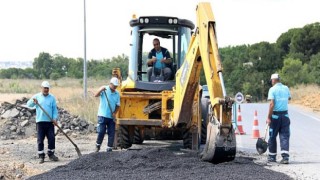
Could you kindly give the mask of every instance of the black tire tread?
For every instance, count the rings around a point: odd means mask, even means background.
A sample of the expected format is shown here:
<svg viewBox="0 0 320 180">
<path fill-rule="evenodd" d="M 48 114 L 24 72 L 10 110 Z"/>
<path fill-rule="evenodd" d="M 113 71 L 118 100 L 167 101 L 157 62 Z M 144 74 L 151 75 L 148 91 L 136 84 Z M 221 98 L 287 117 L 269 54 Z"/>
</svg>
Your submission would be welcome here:
<svg viewBox="0 0 320 180">
<path fill-rule="evenodd" d="M 141 129 L 137 127 L 135 127 L 134 134 L 133 144 L 142 144 L 144 140 L 144 135 Z"/>
<path fill-rule="evenodd" d="M 132 145 L 132 141 L 129 135 L 129 127 L 127 126 L 120 126 L 120 130 L 119 135 L 118 137 L 119 141 L 118 143 L 120 147 L 126 149 L 131 147 Z"/>
</svg>

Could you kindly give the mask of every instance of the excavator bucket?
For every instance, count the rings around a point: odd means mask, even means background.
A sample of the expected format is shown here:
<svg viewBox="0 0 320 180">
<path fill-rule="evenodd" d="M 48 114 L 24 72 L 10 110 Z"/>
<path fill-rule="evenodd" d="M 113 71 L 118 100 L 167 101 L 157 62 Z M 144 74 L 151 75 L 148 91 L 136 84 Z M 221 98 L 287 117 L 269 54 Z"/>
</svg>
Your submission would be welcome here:
<svg viewBox="0 0 320 180">
<path fill-rule="evenodd" d="M 206 144 L 203 151 L 201 155 L 201 160 L 206 161 L 214 163 L 220 163 L 234 160 L 236 152 L 236 139 L 234 131 L 232 127 L 230 128 L 219 128 L 218 122 L 219 121 L 215 120 L 209 122 L 207 128 L 207 139 Z"/>
</svg>

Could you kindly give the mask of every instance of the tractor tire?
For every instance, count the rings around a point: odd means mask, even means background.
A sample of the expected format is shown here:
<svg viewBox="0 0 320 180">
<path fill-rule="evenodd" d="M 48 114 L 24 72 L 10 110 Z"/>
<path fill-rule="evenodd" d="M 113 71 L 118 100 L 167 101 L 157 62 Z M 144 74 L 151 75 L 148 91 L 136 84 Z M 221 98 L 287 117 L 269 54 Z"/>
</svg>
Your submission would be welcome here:
<svg viewBox="0 0 320 180">
<path fill-rule="evenodd" d="M 185 149 L 192 149 L 192 134 L 191 129 L 185 129 L 183 132 L 183 145 Z M 200 135 L 198 132 L 197 136 L 198 140 L 198 150 L 200 147 Z"/>
<path fill-rule="evenodd" d="M 192 134 L 189 129 L 185 129 L 184 131 L 183 129 L 183 145 L 185 149 L 192 149 Z"/>
<path fill-rule="evenodd" d="M 118 140 L 118 144 L 122 150 L 122 148 L 126 149 L 131 147 L 132 146 L 133 138 L 130 134 L 131 134 L 129 130 L 132 127 L 128 126 L 122 125 L 121 124 L 118 138 L 119 142 Z"/>
<path fill-rule="evenodd" d="M 133 144 L 142 144 L 144 140 L 145 134 L 144 135 L 144 130 L 141 128 L 135 127 L 134 134 Z"/>
<path fill-rule="evenodd" d="M 206 143 L 207 129 L 207 125 L 208 119 L 207 121 L 208 115 L 208 110 L 210 102 L 211 101 L 207 98 L 202 98 L 201 101 L 201 117 L 202 115 L 201 122 L 201 144 L 205 144 Z"/>
</svg>

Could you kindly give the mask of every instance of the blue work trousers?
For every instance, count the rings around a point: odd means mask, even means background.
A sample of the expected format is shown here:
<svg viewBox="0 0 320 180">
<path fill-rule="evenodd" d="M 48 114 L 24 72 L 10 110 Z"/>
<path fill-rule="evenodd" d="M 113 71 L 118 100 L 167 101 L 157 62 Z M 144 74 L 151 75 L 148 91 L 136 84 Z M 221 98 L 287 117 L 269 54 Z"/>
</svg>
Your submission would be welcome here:
<svg viewBox="0 0 320 180">
<path fill-rule="evenodd" d="M 39 122 L 36 124 L 37 130 L 37 137 L 38 151 L 39 157 L 43 158 L 45 156 L 44 149 L 44 141 L 45 137 L 47 137 L 48 143 L 48 155 L 50 156 L 54 154 L 55 148 L 55 141 L 54 126 L 52 122 Z"/>
<path fill-rule="evenodd" d="M 280 140 L 281 154 L 283 158 L 288 158 L 289 156 L 289 148 L 290 128 L 290 120 L 287 111 L 282 111 L 280 112 L 273 112 L 269 131 L 269 139 L 268 143 L 269 147 L 269 156 L 274 157 L 276 157 L 277 153 L 277 142 L 276 138 L 279 133 Z"/>
<path fill-rule="evenodd" d="M 108 147 L 113 147 L 114 140 L 115 134 L 115 123 L 113 119 L 100 116 L 98 116 L 98 124 L 97 129 L 98 135 L 96 143 L 97 146 L 100 147 L 102 143 L 106 132 L 106 128 L 107 128 L 108 140 Z"/>
</svg>

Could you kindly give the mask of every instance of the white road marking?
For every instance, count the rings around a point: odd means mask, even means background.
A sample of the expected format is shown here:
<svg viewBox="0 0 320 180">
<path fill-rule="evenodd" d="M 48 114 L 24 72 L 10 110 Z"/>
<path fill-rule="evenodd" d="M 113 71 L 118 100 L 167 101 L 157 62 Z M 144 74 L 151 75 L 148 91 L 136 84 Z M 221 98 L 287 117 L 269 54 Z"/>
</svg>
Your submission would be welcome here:
<svg viewBox="0 0 320 180">
<path fill-rule="evenodd" d="M 304 113 L 300 111 L 295 111 L 301 114 L 311 118 L 315 120 L 320 122 L 320 119 L 311 115 Z"/>
</svg>

